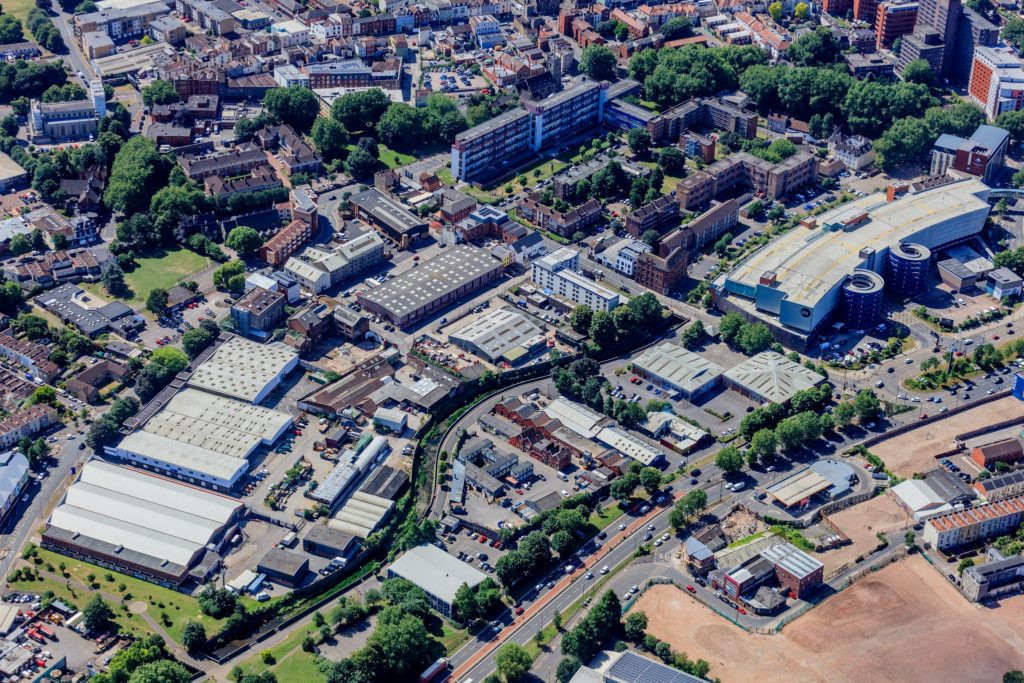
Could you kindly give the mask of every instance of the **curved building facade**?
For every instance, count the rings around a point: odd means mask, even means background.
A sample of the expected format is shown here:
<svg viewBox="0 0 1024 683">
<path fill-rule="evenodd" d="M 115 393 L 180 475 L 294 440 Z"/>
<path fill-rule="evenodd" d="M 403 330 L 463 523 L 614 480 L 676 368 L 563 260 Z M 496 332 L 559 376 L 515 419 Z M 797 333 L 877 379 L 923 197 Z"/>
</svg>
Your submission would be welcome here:
<svg viewBox="0 0 1024 683">
<path fill-rule="evenodd" d="M 923 292 L 927 285 L 931 253 L 927 247 L 914 243 L 904 242 L 890 248 L 889 252 L 887 280 L 890 292 L 902 296 L 910 296 Z"/>
<path fill-rule="evenodd" d="M 882 277 L 873 271 L 862 269 L 857 269 L 844 281 L 841 292 L 841 304 L 842 318 L 853 329 L 865 329 L 873 327 L 880 321 L 882 314 L 885 282 Z"/>
</svg>

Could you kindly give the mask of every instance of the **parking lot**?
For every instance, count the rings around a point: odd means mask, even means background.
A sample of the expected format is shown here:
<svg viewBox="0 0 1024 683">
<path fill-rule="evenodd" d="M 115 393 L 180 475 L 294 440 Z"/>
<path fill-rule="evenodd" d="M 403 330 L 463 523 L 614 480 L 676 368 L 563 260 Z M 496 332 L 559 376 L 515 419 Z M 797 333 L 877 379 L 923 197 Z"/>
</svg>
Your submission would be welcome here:
<svg viewBox="0 0 1024 683">
<path fill-rule="evenodd" d="M 460 72 L 455 69 L 446 67 L 436 67 L 431 71 L 423 71 L 423 87 L 429 91 L 452 94 L 473 92 L 488 88 L 490 84 L 487 80 L 466 70 Z"/>
</svg>

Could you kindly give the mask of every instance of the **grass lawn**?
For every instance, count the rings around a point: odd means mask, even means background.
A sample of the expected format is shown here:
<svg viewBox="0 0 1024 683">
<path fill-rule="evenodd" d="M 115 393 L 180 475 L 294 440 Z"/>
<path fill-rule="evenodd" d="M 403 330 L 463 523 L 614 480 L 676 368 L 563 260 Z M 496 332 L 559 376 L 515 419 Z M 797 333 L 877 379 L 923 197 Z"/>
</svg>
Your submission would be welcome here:
<svg viewBox="0 0 1024 683">
<path fill-rule="evenodd" d="M 599 529 L 603 529 L 623 515 L 623 511 L 618 503 L 603 507 L 600 514 L 594 513 L 590 515 L 588 522 Z"/>
<path fill-rule="evenodd" d="M 449 167 L 441 167 L 437 172 L 437 176 L 443 183 L 454 186 L 456 182 Z"/>
<path fill-rule="evenodd" d="M 207 267 L 211 263 L 208 258 L 186 249 L 181 249 L 152 256 L 137 259 L 138 267 L 124 278 L 134 294 L 134 299 L 144 301 L 151 291 L 158 288 L 169 289 L 188 276 Z"/>
<path fill-rule="evenodd" d="M 30 10 L 36 6 L 34 0 L 5 0 L 2 4 L 3 10 L 5 14 L 12 15 L 21 20 L 24 25 Z M 30 39 L 30 34 L 26 25 L 25 29 L 26 39 Z"/>
<path fill-rule="evenodd" d="M 324 678 L 315 665 L 315 655 L 301 650 L 301 644 L 306 635 L 312 633 L 317 629 L 310 624 L 307 628 L 296 629 L 282 642 L 266 650 L 257 650 L 253 656 L 241 663 L 241 667 L 245 673 L 260 673 L 268 669 L 276 674 L 279 681 L 292 681 L 309 683 L 322 681 Z M 270 666 L 262 660 L 263 651 L 271 652 L 276 663 Z"/>
<path fill-rule="evenodd" d="M 676 189 L 676 187 L 681 178 L 669 175 L 664 175 L 662 184 L 659 189 L 663 194 L 667 194 Z M 640 164 L 648 168 L 654 169 L 657 164 L 652 161 L 641 161 Z"/>
<path fill-rule="evenodd" d="M 38 556 L 43 562 L 35 566 L 41 571 L 49 571 L 47 564 L 53 567 L 52 573 L 60 573 L 60 564 L 65 563 L 65 570 L 71 578 L 83 584 L 89 584 L 87 576 L 93 573 L 101 591 L 114 595 L 131 596 L 121 602 L 125 605 L 134 602 L 147 602 L 147 611 L 154 620 L 160 622 L 171 637 L 180 643 L 184 625 L 190 619 L 202 623 L 209 634 L 218 630 L 224 622 L 201 614 L 197 600 L 187 595 L 126 575 L 42 549 L 38 549 Z M 16 590 L 41 593 L 51 589 L 56 595 L 82 608 L 92 595 L 73 586 L 70 590 L 65 583 L 48 579 L 41 581 L 16 582 L 10 586 Z M 119 623 L 132 632 L 150 633 L 149 625 L 138 615 L 128 613 L 115 604 Z M 251 600 L 244 600 L 250 606 L 257 604 Z M 123 592 L 118 590 L 120 583 L 126 587 Z M 106 574 L 112 575 L 113 581 L 107 581 Z M 161 619 L 164 612 L 168 620 Z"/>
<path fill-rule="evenodd" d="M 471 637 L 468 629 L 459 629 L 445 619 L 442 624 L 440 636 L 434 635 L 445 649 L 446 653 L 450 654 L 456 651 Z"/>
</svg>

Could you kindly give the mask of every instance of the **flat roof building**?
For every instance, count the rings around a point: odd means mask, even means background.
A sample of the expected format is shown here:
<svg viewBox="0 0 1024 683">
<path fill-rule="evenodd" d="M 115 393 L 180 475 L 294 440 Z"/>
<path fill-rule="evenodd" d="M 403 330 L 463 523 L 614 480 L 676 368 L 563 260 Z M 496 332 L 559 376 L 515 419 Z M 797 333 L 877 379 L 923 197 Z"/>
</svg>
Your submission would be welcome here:
<svg viewBox="0 0 1024 683">
<path fill-rule="evenodd" d="M 585 305 L 596 311 L 610 312 L 620 304 L 619 294 L 579 274 L 580 262 L 579 251 L 568 247 L 564 247 L 532 262 L 531 275 L 533 282 L 544 289 L 546 294 L 553 294 L 579 305 Z"/>
<path fill-rule="evenodd" d="M 351 197 L 350 201 L 355 217 L 377 229 L 389 241 L 401 249 L 408 249 L 418 240 L 426 236 L 428 229 L 427 223 L 414 214 L 401 204 L 373 187 Z"/>
<path fill-rule="evenodd" d="M 841 291 L 848 277 L 857 269 L 886 273 L 890 250 L 908 242 L 923 246 L 933 252 L 981 232 L 990 209 L 987 200 L 990 188 L 974 177 L 962 180 L 951 178 L 897 198 L 875 193 L 842 205 L 815 217 L 805 218 L 802 228 L 792 230 L 755 251 L 714 282 L 715 296 L 774 327 L 804 338 L 822 327 L 839 307 Z"/>
<path fill-rule="evenodd" d="M 498 279 L 504 271 L 504 265 L 482 249 L 467 245 L 457 245 L 405 272 L 379 286 L 358 295 L 359 303 L 369 310 L 385 317 L 401 328 L 409 325 Z"/>
<path fill-rule="evenodd" d="M 486 575 L 470 565 L 430 544 L 410 549 L 388 567 L 388 578 L 397 577 L 404 578 L 420 588 L 427 594 L 431 607 L 447 617 L 452 617 L 452 604 L 459 589 L 464 583 L 473 589 L 486 579 Z"/>
<path fill-rule="evenodd" d="M 825 377 L 773 351 L 765 351 L 754 356 L 724 373 L 725 382 L 731 388 L 762 403 L 784 403 L 793 397 L 797 392 L 814 387 L 825 381 Z"/>
<path fill-rule="evenodd" d="M 43 546 L 62 553 L 85 557 L 150 580 L 180 584 L 191 575 L 201 581 L 219 564 L 220 558 L 214 549 L 221 545 L 243 508 L 240 501 L 132 469 L 92 459 L 84 466 L 78 479 L 73 483 L 51 515 L 43 535 Z"/>
<path fill-rule="evenodd" d="M 665 453 L 656 447 L 618 427 L 605 427 L 599 431 L 596 437 L 598 441 L 620 453 L 646 466 L 659 467 L 665 463 Z"/>
<path fill-rule="evenodd" d="M 292 417 L 285 413 L 193 389 L 185 389 L 177 394 L 160 410 L 145 422 L 142 429 L 131 433 L 116 446 L 106 446 L 106 454 L 124 459 L 144 469 L 151 469 L 193 483 L 218 490 L 230 490 L 249 469 L 248 457 L 261 445 L 272 445 L 292 424 Z"/>
<path fill-rule="evenodd" d="M 233 335 L 228 341 L 221 345 L 211 357 L 197 368 L 187 380 L 188 385 L 208 392 L 249 402 L 255 404 L 260 403 L 298 365 L 298 353 L 283 343 L 260 344 Z"/>
<path fill-rule="evenodd" d="M 503 360 L 510 362 L 523 359 L 532 347 L 545 342 L 541 329 L 525 316 L 510 308 L 493 309 L 458 330 L 449 334 L 449 341 L 492 362 Z"/>
<path fill-rule="evenodd" d="M 667 342 L 649 348 L 633 360 L 633 372 L 648 381 L 654 382 L 673 394 L 690 401 L 702 395 L 719 384 L 723 371 L 721 367 L 699 355 L 672 343 Z"/>
<path fill-rule="evenodd" d="M 257 565 L 257 571 L 264 574 L 273 581 L 291 587 L 295 587 L 301 584 L 304 577 L 308 571 L 308 559 L 302 555 L 280 548 L 274 547 L 267 552 Z"/>
</svg>

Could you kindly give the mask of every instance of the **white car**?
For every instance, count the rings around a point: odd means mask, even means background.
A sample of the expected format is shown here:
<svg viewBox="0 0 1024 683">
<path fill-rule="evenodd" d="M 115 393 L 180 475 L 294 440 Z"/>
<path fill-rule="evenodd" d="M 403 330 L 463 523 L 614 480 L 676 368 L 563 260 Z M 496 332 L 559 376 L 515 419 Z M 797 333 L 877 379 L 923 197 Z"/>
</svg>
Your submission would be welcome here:
<svg viewBox="0 0 1024 683">
<path fill-rule="evenodd" d="M 606 565 L 601 568 L 600 572 L 603 576 L 609 572 L 609 567 Z"/>
</svg>

